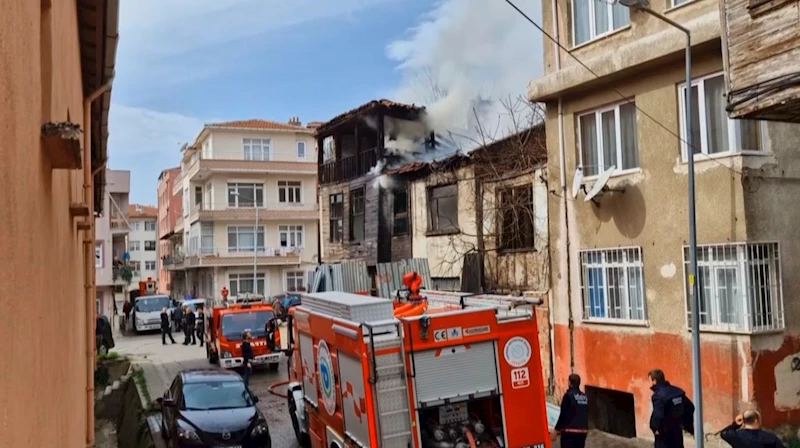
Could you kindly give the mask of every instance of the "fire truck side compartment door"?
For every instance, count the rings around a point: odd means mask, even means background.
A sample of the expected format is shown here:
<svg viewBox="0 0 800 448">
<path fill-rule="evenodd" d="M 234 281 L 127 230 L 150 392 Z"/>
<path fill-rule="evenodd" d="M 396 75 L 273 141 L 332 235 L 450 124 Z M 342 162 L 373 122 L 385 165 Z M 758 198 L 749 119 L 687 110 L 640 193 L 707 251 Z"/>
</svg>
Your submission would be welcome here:
<svg viewBox="0 0 800 448">
<path fill-rule="evenodd" d="M 416 387 L 418 404 L 429 403 L 445 399 L 465 398 L 471 394 L 485 393 L 495 390 L 499 392 L 495 343 L 491 341 L 471 344 L 467 346 L 461 345 L 446 346 L 436 349 L 422 351 L 414 353 L 413 358 L 416 369 Z"/>
<path fill-rule="evenodd" d="M 316 407 L 318 404 L 318 394 L 317 383 L 314 377 L 315 376 L 316 368 L 313 346 L 313 341 L 311 337 L 303 333 L 299 333 L 299 340 L 301 361 L 302 365 L 303 385 L 303 390 L 307 401 Z"/>
<path fill-rule="evenodd" d="M 339 377 L 342 391 L 342 408 L 345 433 L 355 440 L 361 447 L 370 448 L 369 425 L 367 419 L 367 413 L 364 377 L 360 360 L 339 351 L 338 356 Z"/>
</svg>

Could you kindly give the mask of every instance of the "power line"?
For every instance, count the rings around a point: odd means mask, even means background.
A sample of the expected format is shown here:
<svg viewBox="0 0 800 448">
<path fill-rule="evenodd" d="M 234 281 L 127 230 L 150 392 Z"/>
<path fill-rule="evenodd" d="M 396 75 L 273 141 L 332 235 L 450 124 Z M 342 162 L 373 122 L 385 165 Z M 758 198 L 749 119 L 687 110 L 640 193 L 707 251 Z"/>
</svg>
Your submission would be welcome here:
<svg viewBox="0 0 800 448">
<path fill-rule="evenodd" d="M 600 79 L 600 76 L 545 30 L 516 5 L 510 0 L 504 0 L 514 9 L 545 36 L 576 61 L 580 65 L 592 74 L 596 79 Z M 635 101 L 626 96 L 616 88 L 611 87 L 611 90 L 621 97 L 627 104 L 631 104 L 636 110 L 648 118 L 687 146 L 687 158 L 694 148 L 690 148 L 688 143 L 680 135 L 675 133 L 665 125 L 642 109 L 637 105 Z M 734 173 L 742 175 L 742 173 L 714 158 L 701 152 L 696 154 L 703 156 Z M 691 90 L 691 85 L 686 87 Z"/>
</svg>

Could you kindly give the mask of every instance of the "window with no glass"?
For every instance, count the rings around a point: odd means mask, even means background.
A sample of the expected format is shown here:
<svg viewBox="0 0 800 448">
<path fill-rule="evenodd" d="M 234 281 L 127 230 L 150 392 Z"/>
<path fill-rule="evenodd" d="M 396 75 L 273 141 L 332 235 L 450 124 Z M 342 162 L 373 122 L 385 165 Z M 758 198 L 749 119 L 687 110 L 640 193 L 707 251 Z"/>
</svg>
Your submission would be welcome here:
<svg viewBox="0 0 800 448">
<path fill-rule="evenodd" d="M 636 109 L 633 102 L 610 106 L 580 115 L 578 121 L 579 161 L 583 168 L 583 172 L 586 177 L 598 175 L 613 167 L 617 170 L 626 170 L 639 168 L 636 115 Z"/>
<path fill-rule="evenodd" d="M 726 111 L 726 96 L 723 73 L 718 73 L 713 75 L 697 79 L 692 81 L 691 98 L 691 105 L 692 145 L 694 149 L 694 154 L 715 155 L 713 154 L 748 152 L 764 152 L 763 136 L 765 126 L 763 122 L 752 120 L 730 120 Z M 685 103 L 686 87 L 683 83 L 678 90 L 680 107 L 682 160 L 686 160 L 687 150 L 687 135 L 685 113 Z"/>
<path fill-rule="evenodd" d="M 254 160 L 265 161 L 271 159 L 271 146 L 270 148 L 271 141 L 268 139 L 243 139 L 243 156 L 244 160 Z"/>
<path fill-rule="evenodd" d="M 350 241 L 363 241 L 365 234 L 365 188 L 361 187 L 350 191 L 350 214 L 349 218 L 350 228 Z"/>
<path fill-rule="evenodd" d="M 532 186 L 528 184 L 521 186 L 499 190 L 498 213 L 500 223 L 499 246 L 500 250 L 534 249 L 533 201 Z"/>
<path fill-rule="evenodd" d="M 301 204 L 301 195 L 302 185 L 301 181 L 278 181 L 278 187 L 279 203 Z"/>
<path fill-rule="evenodd" d="M 256 242 L 256 228 L 253 226 L 230 226 L 228 229 L 228 252 L 252 252 L 255 250 Z M 257 234 L 258 251 L 263 251 L 264 249 L 265 240 L 264 235 L 265 235 L 263 226 L 259 226 Z"/>
<path fill-rule="evenodd" d="M 393 199 L 393 212 L 394 216 L 393 227 L 393 235 L 398 236 L 407 235 L 409 232 L 408 197 L 407 189 L 398 189 L 394 190 Z"/>
<path fill-rule="evenodd" d="M 642 321 L 646 319 L 644 300 L 643 271 L 641 248 L 622 248 L 580 251 L 581 273 L 581 285 L 584 307 L 584 318 L 588 320 L 615 320 Z"/>
<path fill-rule="evenodd" d="M 330 242 L 337 242 L 341 243 L 343 238 L 343 217 L 344 213 L 343 194 L 341 193 L 330 195 L 329 230 L 329 238 Z"/>
<path fill-rule="evenodd" d="M 612 5 L 604 0 L 573 0 L 572 4 L 573 10 L 573 37 L 574 47 L 626 26 L 630 23 L 630 13 L 628 8 L 618 3 Z"/>
<path fill-rule="evenodd" d="M 279 238 L 281 247 L 303 247 L 303 225 L 283 225 L 279 227 Z"/>
<path fill-rule="evenodd" d="M 458 189 L 457 184 L 450 184 L 441 186 L 429 187 L 427 191 L 428 203 L 428 230 L 433 232 L 442 231 L 458 230 Z"/>
<path fill-rule="evenodd" d="M 784 328 L 784 320 L 779 251 L 778 243 L 741 243 L 737 244 L 698 246 L 697 255 L 698 264 L 697 281 L 699 292 L 700 320 L 701 328 L 723 331 L 746 332 L 755 332 L 779 330 Z M 684 253 L 685 276 L 688 278 L 690 266 L 689 249 L 685 246 Z M 692 305 L 690 299 L 691 295 L 687 289 L 687 323 L 691 321 Z"/>
<path fill-rule="evenodd" d="M 259 208 L 264 206 L 264 188 L 263 184 L 249 183 L 228 183 L 228 207 L 234 207 L 251 208 L 257 204 Z"/>
</svg>

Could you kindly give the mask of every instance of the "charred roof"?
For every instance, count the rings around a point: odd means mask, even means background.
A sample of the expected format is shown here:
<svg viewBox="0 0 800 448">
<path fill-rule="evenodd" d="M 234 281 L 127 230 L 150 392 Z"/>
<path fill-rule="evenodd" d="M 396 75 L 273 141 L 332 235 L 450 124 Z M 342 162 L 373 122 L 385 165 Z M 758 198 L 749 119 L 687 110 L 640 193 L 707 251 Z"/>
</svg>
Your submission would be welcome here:
<svg viewBox="0 0 800 448">
<path fill-rule="evenodd" d="M 316 136 L 325 136 L 331 133 L 335 128 L 348 122 L 355 118 L 364 116 L 378 111 L 382 111 L 386 114 L 394 117 L 411 120 L 416 120 L 420 118 L 424 112 L 425 107 L 395 102 L 387 99 L 373 100 L 336 116 L 330 120 L 319 125 L 316 129 Z"/>
</svg>

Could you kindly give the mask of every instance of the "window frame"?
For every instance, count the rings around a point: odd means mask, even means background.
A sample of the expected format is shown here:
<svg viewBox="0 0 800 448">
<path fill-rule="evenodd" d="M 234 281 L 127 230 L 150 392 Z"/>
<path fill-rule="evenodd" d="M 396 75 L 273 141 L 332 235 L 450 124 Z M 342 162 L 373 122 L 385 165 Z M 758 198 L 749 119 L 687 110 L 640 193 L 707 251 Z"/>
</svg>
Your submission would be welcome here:
<svg viewBox="0 0 800 448">
<path fill-rule="evenodd" d="M 588 249 L 580 250 L 578 254 L 580 273 L 580 285 L 582 309 L 581 320 L 587 323 L 605 323 L 635 326 L 647 326 L 649 322 L 644 272 L 643 250 L 640 246 Z M 624 311 L 628 317 L 609 317 L 610 299 L 608 276 L 608 270 L 615 268 L 622 270 L 624 281 L 624 297 L 620 297 L 620 306 L 625 306 Z M 603 302 L 603 310 L 604 316 L 592 316 L 588 274 L 588 269 L 600 269 L 602 274 Z M 630 296 L 631 283 L 628 269 L 639 269 L 638 284 L 641 303 L 641 318 L 633 318 L 633 307 Z M 607 261 L 608 255 L 613 252 L 621 253 L 623 257 L 623 261 Z M 593 254 L 599 254 L 601 258 L 600 263 L 586 262 L 586 258 Z M 629 260 L 628 254 L 631 251 L 638 256 L 638 260 Z"/>
<path fill-rule="evenodd" d="M 266 228 L 263 224 L 258 226 L 252 225 L 228 225 L 226 228 L 227 253 L 252 253 L 257 250 L 260 253 L 266 251 Z M 239 249 L 239 240 L 238 240 L 240 233 L 244 233 L 256 232 L 254 236 L 254 249 L 245 248 Z M 231 232 L 233 229 L 236 236 L 237 247 L 235 249 L 231 247 L 230 240 Z M 258 237 L 260 233 L 262 237 L 262 244 L 259 248 L 258 241 Z"/>
<path fill-rule="evenodd" d="M 618 28 L 614 28 L 613 21 L 613 4 L 606 4 L 608 10 L 609 30 L 599 34 L 596 33 L 596 14 L 595 5 L 601 2 L 590 0 L 583 0 L 588 2 L 589 12 L 589 36 L 587 40 L 577 43 L 576 23 L 577 25 L 576 16 L 577 9 L 575 6 L 576 1 L 582 0 L 573 0 L 570 4 L 571 10 L 570 18 L 571 22 L 572 42 L 572 47 L 575 48 L 585 45 L 629 27 L 631 22 L 630 17 L 630 12 L 628 12 L 628 18 L 627 23 Z"/>
<path fill-rule="evenodd" d="M 348 236 L 351 243 L 358 243 L 364 241 L 366 238 L 366 189 L 364 185 L 360 187 L 350 189 L 348 206 L 349 230 Z M 354 224 L 360 221 L 362 228 L 362 236 L 358 239 L 354 234 Z M 355 211 L 355 206 L 356 200 L 360 200 L 362 204 L 362 208 L 360 212 Z M 356 198 L 357 193 L 361 195 L 361 198 Z"/>
<path fill-rule="evenodd" d="M 344 230 L 343 226 L 344 210 L 344 196 L 343 192 L 340 192 L 329 195 L 329 242 L 334 243 L 343 243 L 344 239 Z M 338 239 L 334 229 L 334 223 L 338 223 Z M 336 206 L 337 214 L 334 214 L 334 206 Z M 335 197 L 339 199 L 338 201 L 334 201 Z"/>
<path fill-rule="evenodd" d="M 144 222 L 144 231 L 152 232 L 155 231 L 157 226 L 156 221 L 153 221 L 149 220 Z M 149 224 L 153 227 L 152 228 L 148 228 L 148 224 Z"/>
<path fill-rule="evenodd" d="M 613 176 L 617 176 L 641 172 L 641 165 L 639 156 L 638 131 L 638 109 L 636 109 L 635 97 L 632 101 L 622 101 L 613 103 L 581 113 L 576 115 L 576 125 L 577 159 L 585 175 L 586 171 L 586 166 L 583 159 L 583 140 L 581 124 L 581 118 L 590 115 L 594 115 L 597 129 L 595 137 L 598 150 L 598 170 L 597 174 L 587 175 L 583 176 L 585 180 L 592 180 L 597 178 L 606 171 L 604 157 L 603 143 L 601 127 L 602 125 L 602 114 L 614 110 L 615 130 L 616 160 L 613 165 L 616 167 Z M 621 110 L 621 106 L 628 104 L 633 104 L 634 110 L 636 127 L 635 132 L 636 158 L 636 167 L 625 169 L 621 169 L 623 163 Z"/>
<path fill-rule="evenodd" d="M 282 204 L 297 205 L 302 205 L 304 201 L 303 188 L 303 181 L 293 180 L 278 180 L 277 185 L 278 203 Z M 289 201 L 289 196 L 294 196 L 297 201 Z M 281 200 L 281 195 L 282 191 L 284 195 L 284 200 Z M 292 191 L 292 195 L 288 194 Z"/>
<path fill-rule="evenodd" d="M 272 160 L 272 143 L 270 138 L 243 138 L 242 141 L 243 160 L 252 161 L 268 161 Z M 256 158 L 254 151 L 256 147 L 256 143 L 258 143 L 257 147 L 260 151 L 261 158 Z M 249 158 L 247 152 L 249 146 L 250 153 Z M 266 147 L 266 153 L 264 152 Z"/>
<path fill-rule="evenodd" d="M 149 252 L 156 251 L 157 249 L 157 241 L 155 240 L 145 240 L 143 245 L 144 251 Z M 152 243 L 152 249 L 148 249 L 148 243 Z"/>
<path fill-rule="evenodd" d="M 335 140 L 333 136 L 329 136 L 322 139 L 322 143 L 323 163 L 329 162 L 335 160 Z"/>
<path fill-rule="evenodd" d="M 728 149 L 717 153 L 709 154 L 708 128 L 707 123 L 705 89 L 705 81 L 723 76 L 724 83 L 724 72 L 720 71 L 691 79 L 691 87 L 698 86 L 697 104 L 700 124 L 701 149 L 698 154 L 694 154 L 695 160 L 702 160 L 710 158 L 725 157 L 740 155 L 767 155 L 766 121 L 758 120 L 758 125 L 760 150 L 741 149 L 742 134 L 741 120 L 735 120 L 730 118 L 725 114 L 727 125 Z M 677 87 L 679 115 L 680 147 L 681 163 L 688 163 L 688 154 L 685 101 L 686 83 L 681 81 Z"/>
<path fill-rule="evenodd" d="M 95 241 L 95 269 L 102 269 L 105 265 L 104 241 L 100 240 Z"/>
<path fill-rule="evenodd" d="M 499 252 L 523 252 L 534 251 L 536 247 L 536 231 L 533 183 L 527 183 L 520 185 L 510 185 L 497 188 L 496 199 L 500 212 L 496 214 L 497 220 L 496 224 L 497 234 L 496 243 Z M 523 213 L 528 213 L 530 222 L 530 242 L 519 243 L 524 245 L 518 246 L 514 244 L 506 245 L 505 234 L 506 226 L 505 205 L 503 199 L 503 194 L 512 194 L 511 200 L 512 208 L 511 212 L 514 216 L 514 221 L 512 225 L 511 233 L 515 235 L 520 235 L 522 228 L 522 222 L 517 215 Z M 518 204 L 517 194 L 518 196 L 520 191 L 526 191 L 529 196 L 530 202 L 525 204 Z M 522 238 L 514 238 L 514 241 L 518 241 Z"/>
<path fill-rule="evenodd" d="M 142 250 L 141 241 L 137 240 L 130 240 L 129 243 L 129 252 L 140 251 Z"/>
<path fill-rule="evenodd" d="M 302 140 L 298 140 L 296 143 L 296 151 L 297 159 L 300 160 L 306 160 L 308 155 L 307 152 L 307 146 L 308 146 L 306 142 Z M 301 145 L 302 147 L 302 156 L 301 153 Z"/>
<path fill-rule="evenodd" d="M 411 234 L 411 217 L 409 212 L 410 208 L 410 197 L 408 184 L 403 188 L 394 188 L 392 195 L 392 214 L 393 218 L 392 231 L 392 236 L 406 236 Z M 397 198 L 400 193 L 405 194 L 405 212 L 397 212 Z M 405 231 L 399 232 L 397 230 L 397 221 L 406 221 Z"/>
<path fill-rule="evenodd" d="M 305 230 L 304 225 L 300 224 L 287 224 L 285 225 L 279 225 L 278 228 L 279 241 L 280 247 L 295 248 L 303 248 L 305 241 Z M 292 234 L 296 235 L 295 236 L 295 242 L 297 242 L 297 237 L 299 234 L 300 244 L 291 245 L 290 243 Z M 285 233 L 286 236 L 287 245 L 283 246 L 282 238 Z"/>
<path fill-rule="evenodd" d="M 157 268 L 157 264 L 155 260 L 145 260 L 145 266 L 144 270 L 147 271 L 155 271 Z M 152 268 L 148 267 L 149 265 L 153 267 Z"/>
<path fill-rule="evenodd" d="M 781 332 L 786 328 L 785 302 L 783 292 L 783 268 L 780 254 L 781 250 L 779 241 L 765 241 L 761 242 L 737 242 L 721 244 L 710 244 L 698 245 L 698 277 L 701 268 L 705 267 L 711 270 L 709 277 L 714 295 L 709 299 L 706 314 L 715 313 L 710 319 L 712 323 L 700 323 L 700 332 L 732 334 L 759 334 Z M 760 265 L 769 266 L 769 278 L 775 282 L 774 290 L 770 289 L 770 294 L 775 294 L 771 316 L 773 323 L 759 328 L 752 321 L 751 285 L 747 282 L 752 279 L 751 267 Z M 736 285 L 739 291 L 738 299 L 737 323 L 714 323 L 721 320 L 718 312 L 721 307 L 717 286 L 719 279 L 716 275 L 720 270 L 736 268 Z M 692 316 L 689 301 L 690 295 L 689 291 L 688 274 L 690 260 L 688 246 L 683 246 L 684 302 L 686 327 L 690 332 Z M 748 254 L 751 248 L 768 248 L 772 257 L 765 259 L 749 259 Z M 714 259 L 714 249 L 735 250 L 736 260 Z M 702 251 L 709 251 L 709 261 L 701 257 Z M 740 291 L 747 291 L 743 295 Z"/>
<path fill-rule="evenodd" d="M 251 183 L 239 182 L 227 182 L 226 196 L 227 208 L 245 209 L 264 208 L 265 204 L 265 187 L 264 183 L 255 182 Z M 238 192 L 241 186 L 253 187 L 253 205 L 240 205 L 240 200 L 242 193 Z M 233 203 L 231 203 L 231 191 L 232 187 L 237 194 L 233 195 L 234 199 Z M 261 193 L 261 201 L 258 201 L 258 193 L 259 189 Z"/>
<path fill-rule="evenodd" d="M 308 279 L 307 272 L 300 270 L 288 270 L 284 272 L 284 286 L 286 292 L 305 292 Z M 297 285 L 295 284 L 295 289 L 291 289 L 289 284 L 290 274 L 296 283 L 298 279 L 298 274 L 300 275 L 301 287 L 303 289 L 297 289 Z"/>
<path fill-rule="evenodd" d="M 429 234 L 443 234 L 456 233 L 460 232 L 460 226 L 458 212 L 458 203 L 460 194 L 458 182 L 450 182 L 441 184 L 426 186 L 426 200 L 427 230 Z M 435 190 L 441 189 L 450 187 L 455 187 L 455 195 L 451 196 L 447 196 L 444 198 L 455 198 L 456 210 L 455 222 L 453 227 L 442 227 L 439 223 L 438 203 L 441 198 L 433 198 L 433 194 Z M 434 226 L 432 205 L 435 199 L 437 205 L 436 222 Z"/>
<path fill-rule="evenodd" d="M 267 276 L 262 272 L 258 272 L 255 279 L 252 272 L 246 273 L 237 273 L 228 273 L 228 287 L 230 296 L 238 297 L 240 293 L 239 288 L 243 276 L 245 281 L 249 280 L 254 281 L 255 285 L 254 286 L 255 294 L 262 294 L 266 296 L 267 286 Z M 236 286 L 234 288 L 234 281 L 236 282 Z M 261 283 L 261 288 L 259 288 L 259 283 Z"/>
</svg>

